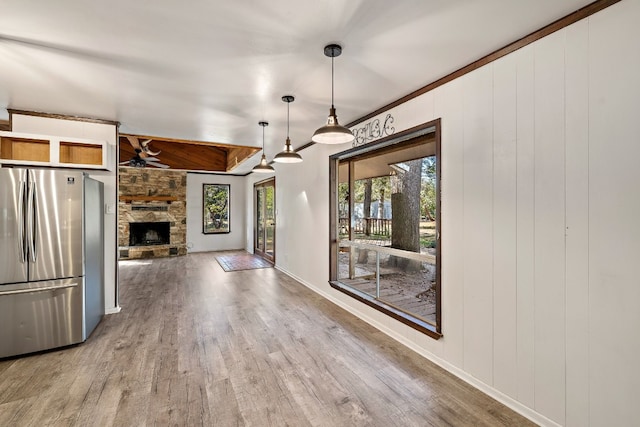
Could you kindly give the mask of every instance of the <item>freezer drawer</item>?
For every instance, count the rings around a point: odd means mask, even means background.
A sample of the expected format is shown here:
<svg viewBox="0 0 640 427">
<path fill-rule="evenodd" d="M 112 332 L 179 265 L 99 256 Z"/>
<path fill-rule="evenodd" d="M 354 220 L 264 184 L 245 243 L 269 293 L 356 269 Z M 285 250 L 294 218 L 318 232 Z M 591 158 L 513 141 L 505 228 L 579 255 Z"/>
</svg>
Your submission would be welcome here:
<svg viewBox="0 0 640 427">
<path fill-rule="evenodd" d="M 4 325 L 0 330 L 0 357 L 6 357 L 29 353 L 82 342 L 83 338 L 83 326 L 84 284 L 82 278 L 76 278 L 32 283 L 0 286 L 0 325 Z"/>
</svg>

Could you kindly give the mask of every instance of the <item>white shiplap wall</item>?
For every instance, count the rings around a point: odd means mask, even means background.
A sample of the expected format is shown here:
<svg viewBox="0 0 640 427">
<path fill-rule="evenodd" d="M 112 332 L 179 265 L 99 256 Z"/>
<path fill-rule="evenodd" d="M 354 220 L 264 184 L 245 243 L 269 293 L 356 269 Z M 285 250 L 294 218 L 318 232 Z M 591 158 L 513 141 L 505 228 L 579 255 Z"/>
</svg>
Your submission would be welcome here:
<svg viewBox="0 0 640 427">
<path fill-rule="evenodd" d="M 589 391 L 589 419 L 592 425 L 640 425 L 638 410 L 640 406 L 640 369 L 638 363 L 640 352 L 640 244 L 640 226 L 638 222 L 640 211 L 640 138 L 638 130 L 640 111 L 640 28 L 638 24 L 640 5 L 638 0 L 624 0 L 611 9 L 595 16 L 589 21 L 588 80 L 588 127 L 589 131 L 588 170 L 588 293 L 587 297 L 588 339 L 588 383 L 584 382 Z M 570 313 L 572 317 L 581 313 Z"/>
<path fill-rule="evenodd" d="M 304 164 L 277 168 L 277 201 L 278 209 L 277 266 L 322 294 L 542 425 L 593 426 L 638 426 L 640 371 L 637 366 L 640 349 L 640 269 L 640 140 L 637 123 L 640 112 L 640 25 L 640 0 L 624 0 L 607 9 L 393 109 L 397 132 L 439 117 L 442 121 L 443 338 L 437 342 L 328 287 L 328 155 L 349 147 L 314 146 L 303 151 Z"/>
<path fill-rule="evenodd" d="M 565 158 L 565 184 L 567 189 L 565 203 L 566 238 L 565 243 L 565 316 L 566 418 L 566 424 L 573 426 L 589 426 L 589 365 L 588 349 L 589 343 L 588 314 L 589 283 L 588 279 L 589 233 L 588 213 L 589 205 L 589 173 L 588 152 L 590 143 L 589 116 L 589 75 L 588 71 L 589 44 L 584 42 L 589 38 L 589 21 L 582 21 L 567 29 L 565 36 Z"/>
</svg>

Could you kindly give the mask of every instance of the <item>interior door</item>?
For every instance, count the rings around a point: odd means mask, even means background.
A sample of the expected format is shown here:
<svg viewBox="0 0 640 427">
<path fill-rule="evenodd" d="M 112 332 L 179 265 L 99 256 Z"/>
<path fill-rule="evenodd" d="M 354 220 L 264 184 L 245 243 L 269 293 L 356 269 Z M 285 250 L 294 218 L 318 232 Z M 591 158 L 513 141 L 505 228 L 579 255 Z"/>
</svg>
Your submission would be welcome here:
<svg viewBox="0 0 640 427">
<path fill-rule="evenodd" d="M 275 262 L 275 214 L 276 210 L 275 205 L 275 179 L 273 178 L 254 185 L 255 201 L 255 225 L 254 252 L 271 262 Z"/>
</svg>

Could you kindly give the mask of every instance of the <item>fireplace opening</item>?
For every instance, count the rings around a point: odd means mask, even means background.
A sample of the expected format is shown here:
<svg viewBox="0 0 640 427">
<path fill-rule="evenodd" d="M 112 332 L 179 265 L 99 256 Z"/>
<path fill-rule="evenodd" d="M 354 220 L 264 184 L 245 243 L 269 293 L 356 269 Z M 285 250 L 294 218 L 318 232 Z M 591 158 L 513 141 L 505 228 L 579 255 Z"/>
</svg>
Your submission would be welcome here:
<svg viewBox="0 0 640 427">
<path fill-rule="evenodd" d="M 134 246 L 161 245 L 170 243 L 170 222 L 131 222 L 129 225 L 129 230 L 130 234 L 129 245 Z"/>
</svg>

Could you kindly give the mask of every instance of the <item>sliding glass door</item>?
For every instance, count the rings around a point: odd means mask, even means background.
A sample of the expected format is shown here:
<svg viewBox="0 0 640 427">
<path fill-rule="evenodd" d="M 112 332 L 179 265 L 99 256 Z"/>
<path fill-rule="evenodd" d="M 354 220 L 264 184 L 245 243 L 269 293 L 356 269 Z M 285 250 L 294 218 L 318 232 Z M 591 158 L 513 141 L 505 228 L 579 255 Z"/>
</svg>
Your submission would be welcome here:
<svg viewBox="0 0 640 427">
<path fill-rule="evenodd" d="M 254 252 L 271 262 L 275 262 L 275 178 L 270 179 L 259 183 L 254 184 L 255 215 L 254 236 Z"/>
</svg>

